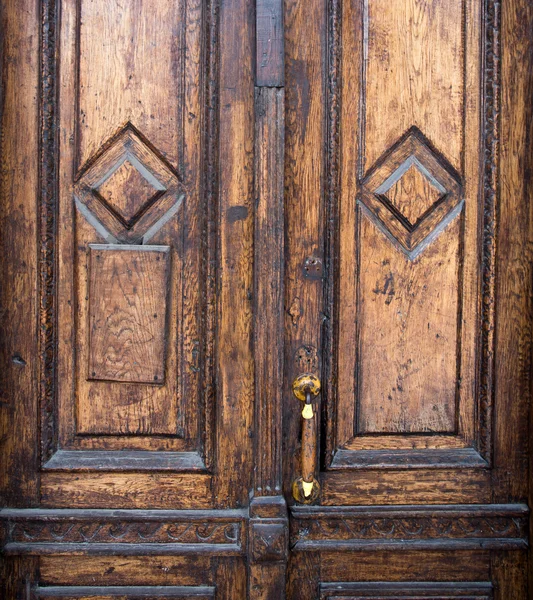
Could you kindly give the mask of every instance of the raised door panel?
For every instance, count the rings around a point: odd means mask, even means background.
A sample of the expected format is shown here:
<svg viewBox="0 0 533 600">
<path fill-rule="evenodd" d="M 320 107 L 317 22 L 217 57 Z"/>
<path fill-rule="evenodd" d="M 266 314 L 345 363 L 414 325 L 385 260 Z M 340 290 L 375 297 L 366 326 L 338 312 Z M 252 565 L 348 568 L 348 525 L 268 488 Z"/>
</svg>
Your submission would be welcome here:
<svg viewBox="0 0 533 600">
<path fill-rule="evenodd" d="M 202 254 L 209 242 L 201 235 L 207 216 L 202 190 L 205 101 L 203 90 L 205 16 L 201 3 L 131 3 L 61 2 L 60 9 L 59 62 L 59 228 L 57 237 L 58 267 L 58 392 L 57 421 L 59 445 L 62 450 L 159 451 L 191 453 L 189 467 L 205 467 L 203 441 L 207 427 L 201 378 L 201 361 L 211 359 L 204 352 L 210 332 L 202 329 L 210 298 L 202 296 L 206 276 Z M 59 461 L 51 452 L 52 467 Z"/>
<path fill-rule="evenodd" d="M 489 397 L 481 382 L 490 376 L 490 340 L 483 339 L 494 329 L 486 305 L 493 305 L 492 281 L 494 265 L 491 231 L 494 226 L 494 198 L 489 189 L 482 195 L 480 164 L 495 160 L 490 147 L 485 150 L 487 120 L 494 116 L 482 113 L 483 99 L 479 92 L 485 77 L 481 38 L 482 5 L 478 2 L 435 3 L 415 0 L 384 5 L 373 1 L 345 3 L 340 34 L 345 50 L 339 63 L 344 82 L 339 92 L 341 107 L 337 116 L 342 133 L 339 150 L 342 176 L 339 183 L 336 234 L 339 246 L 336 276 L 329 281 L 338 319 L 334 326 L 330 371 L 338 374 L 336 386 L 331 388 L 328 410 L 330 468 L 386 464 L 393 466 L 486 466 L 490 458 Z M 482 228 L 484 218 L 490 227 Z"/>
<path fill-rule="evenodd" d="M 40 324 L 41 496 L 44 505 L 69 507 L 180 508 L 230 505 L 236 497 L 247 497 L 247 488 L 229 484 L 242 468 L 249 451 L 247 422 L 251 414 L 248 390 L 251 359 L 250 298 L 245 289 L 251 279 L 251 214 L 247 207 L 252 183 L 241 176 L 252 156 L 249 148 L 233 142 L 233 136 L 251 140 L 252 81 L 248 76 L 253 57 L 245 45 L 233 48 L 231 28 L 239 27 L 245 38 L 251 16 L 240 12 L 239 2 L 220 12 L 216 2 L 144 1 L 48 1 L 42 11 L 41 101 L 40 310 Z M 233 92 L 224 101 L 225 116 L 242 124 L 219 138 L 219 76 Z M 216 462 L 225 475 L 216 482 L 232 490 L 213 500 L 213 467 Z M 241 370 L 236 372 L 224 345 L 240 357 Z M 242 68 L 236 75 L 225 67 L 228 60 L 240 61 Z M 226 403 L 240 402 L 242 410 L 225 416 Z M 225 442 L 230 431 L 242 444 L 229 448 Z M 222 171 L 218 169 L 219 142 L 226 158 Z M 219 268 L 234 261 L 241 264 L 240 270 Z M 230 211 L 233 201 L 240 203 L 237 217 Z M 218 196 L 218 180 L 226 195 Z M 222 417 L 219 428 L 215 422 L 215 413 Z M 241 194 L 229 193 L 237 185 Z M 233 327 L 222 335 L 230 320 Z"/>
</svg>

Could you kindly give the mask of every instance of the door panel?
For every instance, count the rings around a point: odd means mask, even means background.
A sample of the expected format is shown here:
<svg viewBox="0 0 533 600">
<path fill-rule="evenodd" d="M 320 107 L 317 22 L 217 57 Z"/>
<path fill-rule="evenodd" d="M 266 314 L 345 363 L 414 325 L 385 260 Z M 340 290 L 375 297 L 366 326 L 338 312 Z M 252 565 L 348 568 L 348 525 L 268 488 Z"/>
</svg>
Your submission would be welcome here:
<svg viewBox="0 0 533 600">
<path fill-rule="evenodd" d="M 203 82 L 213 56 L 203 48 L 207 21 L 201 4 L 132 2 L 125 9 L 122 4 L 61 2 L 58 6 L 58 43 L 59 172 L 58 233 L 54 240 L 59 261 L 56 285 L 58 314 L 57 341 L 57 413 L 49 416 L 56 421 L 58 448 L 45 448 L 45 468 L 70 470 L 90 464 L 104 466 L 95 451 L 108 450 L 106 471 L 116 459 L 118 469 L 173 469 L 205 469 L 211 459 L 204 450 L 205 440 L 213 434 L 213 397 L 208 398 L 199 373 L 212 380 L 213 372 L 203 370 L 206 363 L 213 369 L 212 342 L 213 330 L 205 327 L 204 316 L 214 301 L 204 293 L 207 275 L 202 257 L 215 242 L 200 235 L 208 214 L 201 192 L 205 145 L 217 143 L 201 133 L 207 106 Z M 46 430 L 51 419 L 45 419 L 43 439 L 54 440 L 54 432 Z M 137 451 L 151 452 L 137 461 Z M 114 287 L 109 290 L 101 289 L 107 281 Z"/>
<path fill-rule="evenodd" d="M 252 75 L 253 14 L 245 2 L 105 2 L 49 0 L 40 3 L 8 0 L 1 3 L 2 51 L 1 123 L 2 127 L 1 280 L 1 361 L 0 441 L 2 458 L 0 478 L 1 597 L 214 598 L 245 597 L 249 515 L 247 506 L 252 478 L 253 355 L 252 338 L 254 83 Z"/>
<path fill-rule="evenodd" d="M 479 91 L 483 74 L 480 37 L 481 5 L 474 2 L 456 6 L 426 2 L 403 2 L 385 7 L 371 1 L 366 5 L 344 2 L 341 35 L 344 52 L 340 62 L 341 76 L 339 123 L 343 142 L 331 151 L 339 152 L 340 167 L 338 217 L 332 236 L 338 237 L 339 254 L 328 284 L 332 286 L 332 308 L 337 316 L 332 334 L 332 364 L 326 367 L 338 376 L 328 395 L 327 450 L 329 468 L 357 468 L 383 465 L 387 468 L 469 466 L 482 468 L 487 465 L 487 436 L 491 398 L 485 398 L 481 384 L 493 367 L 478 341 L 481 331 L 492 331 L 495 323 L 482 321 L 480 290 L 493 277 L 493 257 L 480 264 L 478 256 L 486 256 L 494 223 L 493 195 L 480 195 L 480 162 L 495 160 L 490 153 L 483 154 L 483 136 L 494 115 L 481 115 L 482 100 Z M 494 305 L 494 291 L 491 287 L 484 302 Z M 481 226 L 483 217 L 491 223 L 488 231 Z"/>
</svg>

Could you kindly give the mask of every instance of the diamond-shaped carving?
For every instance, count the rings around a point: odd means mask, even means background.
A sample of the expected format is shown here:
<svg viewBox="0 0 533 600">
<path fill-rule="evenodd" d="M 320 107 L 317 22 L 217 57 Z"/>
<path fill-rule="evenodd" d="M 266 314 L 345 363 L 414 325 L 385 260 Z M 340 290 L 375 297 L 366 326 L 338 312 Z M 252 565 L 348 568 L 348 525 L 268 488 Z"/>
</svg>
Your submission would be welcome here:
<svg viewBox="0 0 533 600">
<path fill-rule="evenodd" d="M 182 189 L 174 169 L 144 141 L 141 134 L 129 123 L 122 131 L 104 145 L 104 150 L 89 162 L 89 166 L 80 178 L 74 189 L 77 204 L 86 218 L 107 240 L 134 244 L 149 236 L 177 210 L 183 196 Z"/>
<path fill-rule="evenodd" d="M 129 228 L 143 211 L 161 195 L 165 188 L 152 174 L 146 172 L 144 166 L 134 159 L 130 158 L 123 161 L 113 173 L 103 182 L 95 190 L 111 209 L 115 211 L 124 221 L 125 225 Z M 142 175 L 143 170 L 146 176 Z"/>
<path fill-rule="evenodd" d="M 429 241 L 435 237 L 460 211 L 462 206 L 460 178 L 449 162 L 433 149 L 430 143 L 417 128 L 412 128 L 386 153 L 369 172 L 362 182 L 361 202 L 371 220 L 411 259 L 415 259 Z"/>
<path fill-rule="evenodd" d="M 431 181 L 426 174 L 421 166 L 415 160 L 411 161 L 408 159 L 402 166 L 407 168 L 400 176 L 384 193 L 393 206 L 397 209 L 400 214 L 404 216 L 411 225 L 415 225 L 426 212 L 445 194 L 445 190 L 435 180 Z"/>
</svg>

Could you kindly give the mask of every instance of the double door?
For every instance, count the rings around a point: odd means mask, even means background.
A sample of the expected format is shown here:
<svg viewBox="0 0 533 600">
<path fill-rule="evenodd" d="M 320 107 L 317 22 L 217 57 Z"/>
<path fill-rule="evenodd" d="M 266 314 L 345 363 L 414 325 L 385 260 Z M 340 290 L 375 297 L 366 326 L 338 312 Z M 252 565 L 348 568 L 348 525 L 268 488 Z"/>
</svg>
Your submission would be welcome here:
<svg viewBox="0 0 533 600">
<path fill-rule="evenodd" d="M 2 0 L 1 177 L 0 512 L 1 578 L 5 600 L 54 599 L 376 600 L 527 600 L 533 592 L 528 578 L 531 346 L 531 121 L 533 7 L 525 0 L 311 0 Z"/>
</svg>

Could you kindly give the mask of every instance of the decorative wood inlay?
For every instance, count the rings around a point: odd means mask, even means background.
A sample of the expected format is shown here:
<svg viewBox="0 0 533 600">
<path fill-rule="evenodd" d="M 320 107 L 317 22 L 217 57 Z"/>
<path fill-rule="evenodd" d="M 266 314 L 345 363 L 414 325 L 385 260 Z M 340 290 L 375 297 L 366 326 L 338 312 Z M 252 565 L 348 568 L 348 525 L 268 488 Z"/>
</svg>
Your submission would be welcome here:
<svg viewBox="0 0 533 600">
<path fill-rule="evenodd" d="M 166 307 L 168 291 L 169 246 L 127 246 L 92 244 L 90 248 L 89 340 L 89 379 L 129 382 L 164 383 L 165 374 Z"/>
<path fill-rule="evenodd" d="M 404 547 L 431 548 L 528 548 L 528 507 L 524 505 L 435 505 L 429 506 L 318 507 L 291 507 L 291 546 L 300 550 L 309 550 L 327 548 L 379 549 Z"/>
<path fill-rule="evenodd" d="M 129 243 L 137 243 L 150 236 L 151 229 L 166 222 L 166 215 L 172 211 L 171 216 L 175 214 L 174 207 L 181 202 L 182 196 L 177 174 L 169 163 L 153 149 L 132 124 L 128 123 L 117 135 L 104 144 L 104 148 L 89 163 L 74 188 L 75 197 L 90 211 L 90 215 L 81 211 L 90 223 L 96 227 L 95 220 L 118 241 Z"/>
<path fill-rule="evenodd" d="M 257 562 L 264 562 L 287 561 L 288 532 L 286 523 L 266 523 L 254 522 L 251 527 L 251 547 L 252 559 Z"/>
<path fill-rule="evenodd" d="M 484 196 L 483 219 L 481 328 L 481 347 L 479 388 L 479 444 L 480 452 L 490 465 L 492 458 L 492 436 L 494 381 L 495 307 L 496 299 L 496 261 L 498 218 L 499 161 L 500 147 L 500 74 L 501 66 L 500 51 L 501 4 L 499 0 L 485 0 L 483 7 L 485 23 L 483 88 L 484 92 L 483 141 L 484 164 L 483 173 L 483 192 Z"/>
<path fill-rule="evenodd" d="M 40 243 L 39 285 L 40 289 L 40 325 L 39 332 L 40 374 L 41 450 L 44 461 L 51 456 L 57 443 L 56 411 L 57 349 L 57 331 L 56 327 L 57 301 L 56 289 L 57 283 L 57 250 L 56 235 L 58 219 L 58 168 L 57 163 L 58 149 L 57 81 L 56 40 L 57 7 L 56 0 L 43 0 L 41 11 L 42 18 L 41 29 L 41 64 L 40 95 L 42 100 L 40 110 L 40 157 L 41 179 L 39 227 Z"/>
<path fill-rule="evenodd" d="M 414 227 L 425 213 L 446 193 L 446 190 L 440 186 L 436 180 L 430 181 L 424 172 L 424 168 L 415 160 L 411 161 L 406 161 L 403 166 L 405 170 L 391 186 L 383 191 L 384 195 L 398 211 L 400 215 L 406 218 L 409 226 Z"/>
<path fill-rule="evenodd" d="M 331 583 L 321 583 L 320 588 L 320 600 L 327 600 L 338 598 L 345 600 L 364 600 L 369 599 L 396 600 L 423 599 L 446 600 L 454 598 L 466 600 L 491 600 L 493 585 L 489 582 L 395 582 L 381 581 L 383 582 Z"/>
<path fill-rule="evenodd" d="M 455 210 L 461 200 L 460 178 L 449 162 L 436 151 L 418 128 L 413 127 L 386 153 L 379 160 L 362 181 L 361 199 L 371 219 L 389 238 L 398 243 L 403 252 L 411 259 L 416 258 L 427 244 L 459 213 Z"/>
<path fill-rule="evenodd" d="M 125 227 L 130 228 L 140 213 L 160 195 L 166 189 L 152 176 L 150 182 L 132 162 L 125 158 L 115 171 L 101 184 L 94 190 L 111 209 L 116 211 L 119 218 L 123 218 Z"/>
<path fill-rule="evenodd" d="M 111 548 L 125 554 L 145 554 L 195 552 L 242 552 L 246 513 L 237 510 L 215 511 L 187 511 L 151 510 L 141 511 L 113 510 L 55 510 L 37 509 L 17 510 L 5 509 L 0 511 L 0 517 L 5 529 L 3 544 L 5 553 L 46 554 L 79 553 L 109 553 Z"/>
</svg>

